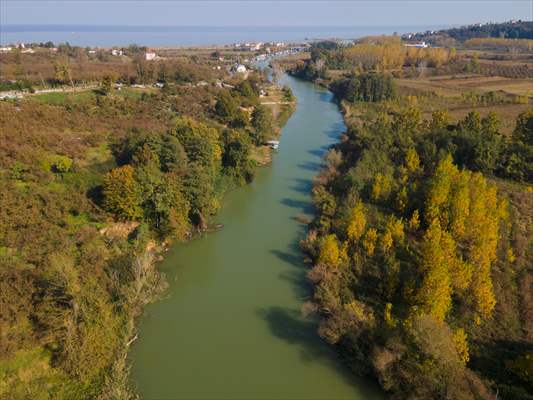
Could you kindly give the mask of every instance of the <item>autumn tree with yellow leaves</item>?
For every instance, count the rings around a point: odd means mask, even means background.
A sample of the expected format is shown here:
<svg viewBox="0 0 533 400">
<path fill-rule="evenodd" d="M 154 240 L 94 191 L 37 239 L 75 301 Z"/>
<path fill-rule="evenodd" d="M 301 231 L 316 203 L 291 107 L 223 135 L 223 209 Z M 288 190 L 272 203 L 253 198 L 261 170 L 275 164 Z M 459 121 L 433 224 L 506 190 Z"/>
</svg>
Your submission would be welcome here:
<svg viewBox="0 0 533 400">
<path fill-rule="evenodd" d="M 426 120 L 413 102 L 408 108 L 392 113 L 387 105 L 378 106 L 362 118 L 364 124 L 350 127 L 342 142 L 334 147 L 337 156 L 336 173 L 332 179 L 316 179 L 313 191 L 318 214 L 311 228 L 319 236 L 306 244 L 314 265 L 309 274 L 315 287 L 313 300 L 321 318 L 319 333 L 326 341 L 337 344 L 344 356 L 355 363 L 368 363 L 385 387 L 400 398 L 440 398 L 444 390 L 453 399 L 491 398 L 490 389 L 482 380 L 488 376 L 480 365 L 488 353 L 496 363 L 501 350 L 495 351 L 492 336 L 512 340 L 519 336 L 520 318 L 516 313 L 509 317 L 502 313 L 518 303 L 519 289 L 512 286 L 520 263 L 514 251 L 507 202 L 492 178 L 479 172 L 491 160 L 478 160 L 471 164 L 464 161 L 468 154 L 493 156 L 479 132 L 486 131 L 487 138 L 496 137 L 494 144 L 501 145 L 495 116 L 483 117 L 474 112 L 455 124 L 445 110 L 437 110 Z M 424 53 L 437 64 L 444 63 L 451 53 L 436 50 Z M 508 369 L 518 379 L 524 379 L 513 367 Z M 520 129 L 526 130 L 525 118 L 521 116 Z M 512 398 L 514 388 L 507 388 L 507 397 Z M 510 361 L 501 367 L 520 364 Z M 507 334 L 514 329 L 516 337 Z"/>
</svg>

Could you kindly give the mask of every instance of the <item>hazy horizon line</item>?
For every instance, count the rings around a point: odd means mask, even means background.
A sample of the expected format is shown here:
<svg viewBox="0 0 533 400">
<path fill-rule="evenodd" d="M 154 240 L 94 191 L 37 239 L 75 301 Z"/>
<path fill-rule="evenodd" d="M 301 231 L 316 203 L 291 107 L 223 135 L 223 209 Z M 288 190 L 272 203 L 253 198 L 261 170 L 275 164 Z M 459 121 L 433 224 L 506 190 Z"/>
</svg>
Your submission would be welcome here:
<svg viewBox="0 0 533 400">
<path fill-rule="evenodd" d="M 0 24 L 0 31 L 9 32 L 34 31 L 36 32 L 49 29 L 70 30 L 75 29 L 79 31 L 107 28 L 112 30 L 135 29 L 150 30 L 181 29 L 189 29 L 193 28 L 200 29 L 225 29 L 229 28 L 250 29 L 284 29 L 327 28 L 341 29 L 368 28 L 425 28 L 431 27 L 440 28 L 444 28 L 466 26 L 465 24 L 402 24 L 398 25 L 394 24 L 372 25 L 361 24 L 345 25 L 297 25 L 293 24 L 287 25 L 182 25 L 121 25 L 99 24 Z"/>
</svg>

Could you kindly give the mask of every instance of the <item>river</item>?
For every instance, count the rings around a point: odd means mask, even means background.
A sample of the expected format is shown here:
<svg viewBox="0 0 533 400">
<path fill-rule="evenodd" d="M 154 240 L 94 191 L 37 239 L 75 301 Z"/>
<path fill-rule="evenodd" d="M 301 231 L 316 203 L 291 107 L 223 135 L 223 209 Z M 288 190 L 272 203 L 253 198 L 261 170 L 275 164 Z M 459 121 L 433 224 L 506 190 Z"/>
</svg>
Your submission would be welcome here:
<svg viewBox="0 0 533 400">
<path fill-rule="evenodd" d="M 316 335 L 316 322 L 301 317 L 299 310 L 303 300 L 310 295 L 298 242 L 305 234 L 305 226 L 295 220 L 296 215 L 313 211 L 310 199 L 311 179 L 318 171 L 324 153 L 344 129 L 342 117 L 329 92 L 320 89 L 309 83 L 284 76 L 298 100 L 297 109 L 283 129 L 278 153 L 270 166 L 260 169 L 254 182 L 227 195 L 217 221 L 225 225 L 222 230 L 189 243 L 174 245 L 160 266 L 167 276 L 170 286 L 164 299 L 148 306 L 139 326 L 139 338 L 131 349 L 132 378 L 143 399 L 383 399 L 374 383 L 354 377 L 337 357 L 335 351 Z"/>
</svg>

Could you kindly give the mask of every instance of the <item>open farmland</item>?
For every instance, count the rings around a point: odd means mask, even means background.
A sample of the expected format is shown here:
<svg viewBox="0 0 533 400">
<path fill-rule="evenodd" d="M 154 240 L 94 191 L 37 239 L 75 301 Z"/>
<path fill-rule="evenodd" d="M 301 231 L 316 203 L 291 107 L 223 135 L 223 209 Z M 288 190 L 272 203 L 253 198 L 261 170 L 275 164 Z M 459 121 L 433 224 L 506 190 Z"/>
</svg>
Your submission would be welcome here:
<svg viewBox="0 0 533 400">
<path fill-rule="evenodd" d="M 465 93 L 470 92 L 486 93 L 491 92 L 501 92 L 504 94 L 519 96 L 533 96 L 533 80 L 529 79 L 514 79 L 496 76 L 462 75 L 457 76 L 442 76 L 429 78 L 407 79 L 397 79 L 398 86 L 408 88 L 435 93 L 440 96 L 450 97 L 461 96 Z"/>
</svg>

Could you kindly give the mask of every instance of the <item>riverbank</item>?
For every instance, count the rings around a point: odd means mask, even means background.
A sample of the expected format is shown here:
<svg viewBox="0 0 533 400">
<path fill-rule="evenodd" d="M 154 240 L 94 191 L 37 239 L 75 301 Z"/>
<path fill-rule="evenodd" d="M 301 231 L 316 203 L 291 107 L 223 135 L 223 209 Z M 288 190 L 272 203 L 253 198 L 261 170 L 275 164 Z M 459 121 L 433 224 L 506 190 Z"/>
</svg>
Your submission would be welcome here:
<svg viewBox="0 0 533 400">
<path fill-rule="evenodd" d="M 135 68 L 134 61 L 122 60 L 121 67 L 129 76 L 111 76 L 118 61 L 102 58 L 74 59 L 72 54 L 85 54 L 87 50 L 65 45 L 56 54 L 23 54 L 20 59 L 22 68 L 35 67 L 32 71 L 38 76 L 42 70 L 43 80 L 53 79 L 53 66 L 61 64 L 61 81 L 83 82 L 87 76 L 90 82 L 100 82 L 98 89 L 76 92 L 42 93 L 18 99 L 0 101 L 0 134 L 3 145 L 0 150 L 0 212 L 3 223 L 0 227 L 0 302 L 5 311 L 0 317 L 3 338 L 0 348 L 0 397 L 12 398 L 31 397 L 42 399 L 80 398 L 85 399 L 126 396 L 126 366 L 124 357 L 135 336 L 134 320 L 146 305 L 162 293 L 166 284 L 153 264 L 163 250 L 160 245 L 167 239 L 187 240 L 218 225 L 209 218 L 219 209 L 224 193 L 251 180 L 257 167 L 250 152 L 263 143 L 263 137 L 276 133 L 278 119 L 274 119 L 268 105 L 260 105 L 260 97 L 269 85 L 256 73 L 222 76 L 228 85 L 220 85 L 222 71 L 209 67 L 206 59 L 159 60 L 149 64 L 151 71 Z M 12 57 L 2 55 L 3 73 L 9 74 L 18 64 L 16 54 Z M 155 85 L 157 79 L 164 79 L 166 84 Z"/>
<path fill-rule="evenodd" d="M 151 398 L 330 398 L 381 398 L 372 383 L 352 378 L 335 354 L 315 333 L 315 320 L 301 317 L 300 307 L 309 293 L 305 280 L 305 267 L 297 244 L 305 232 L 305 226 L 296 220 L 299 214 L 311 215 L 310 200 L 311 178 L 319 168 L 324 150 L 336 140 L 343 130 L 342 117 L 328 92 L 318 90 L 311 84 L 288 77 L 282 82 L 290 84 L 298 101 L 298 107 L 283 129 L 278 150 L 271 165 L 261 169 L 252 183 L 228 194 L 217 219 L 225 228 L 192 243 L 173 245 L 160 267 L 167 275 L 170 286 L 164 299 L 148 306 L 139 326 L 139 338 L 132 346 L 130 357 L 132 364 L 132 379 L 142 397 Z"/>
<path fill-rule="evenodd" d="M 456 399 L 529 398 L 530 382 L 524 374 L 531 334 L 529 291 L 525 288 L 531 281 L 531 262 L 526 249 L 531 246 L 531 233 L 525 227 L 530 217 L 532 170 L 531 143 L 523 139 L 533 115 L 527 101 L 510 92 L 503 96 L 483 91 L 487 81 L 502 82 L 485 76 L 437 76 L 458 60 L 451 61 L 447 67 L 434 68 L 434 79 L 394 79 L 389 71 L 381 71 L 383 59 L 371 67 L 337 74 L 330 84 L 341 104 L 347 129 L 341 141 L 331 148 L 324 167 L 314 179 L 313 202 L 317 212 L 306 239 L 301 244 L 312 266 L 308 276 L 315 292 L 308 307 L 320 316 L 319 335 L 336 348 L 356 372 L 372 372 L 386 391 L 394 397 L 420 399 L 449 397 Z M 365 44 L 316 52 L 313 62 L 300 68 L 301 72 L 313 76 L 316 66 L 342 59 L 342 54 L 365 54 L 370 49 Z M 468 96 L 445 95 L 434 88 L 462 90 L 465 82 L 470 82 Z M 417 80 L 420 92 L 410 91 Z M 319 75 L 329 76 L 324 66 Z"/>
</svg>

